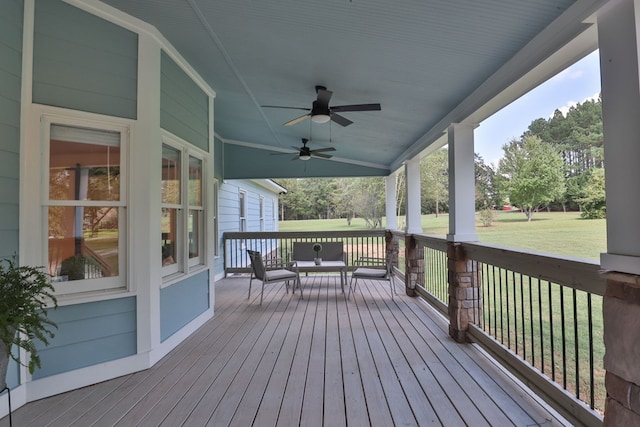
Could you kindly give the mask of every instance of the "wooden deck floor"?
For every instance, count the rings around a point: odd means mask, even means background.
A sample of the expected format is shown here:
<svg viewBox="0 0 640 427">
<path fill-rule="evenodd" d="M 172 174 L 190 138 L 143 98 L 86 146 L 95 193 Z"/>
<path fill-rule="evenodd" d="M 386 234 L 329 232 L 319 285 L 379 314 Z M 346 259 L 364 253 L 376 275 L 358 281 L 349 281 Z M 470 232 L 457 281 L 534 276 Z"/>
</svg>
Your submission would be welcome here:
<svg viewBox="0 0 640 427">
<path fill-rule="evenodd" d="M 259 292 L 254 292 L 250 302 L 246 297 L 248 278 L 229 278 L 216 284 L 216 316 L 151 369 L 28 404 L 13 413 L 14 426 L 285 426 L 392 426 L 396 425 L 493 426 L 561 425 L 566 423 L 501 370 L 493 361 L 471 344 L 457 344 L 447 336 L 446 323 L 419 300 L 402 295 L 391 300 L 387 282 L 359 281 L 358 292 L 347 302 L 341 292 L 338 275 L 303 277 L 305 297 L 287 295 L 281 285 L 272 285 L 265 292 L 264 305 L 259 305 Z M 9 426 L 6 416 L 0 426 Z"/>
</svg>

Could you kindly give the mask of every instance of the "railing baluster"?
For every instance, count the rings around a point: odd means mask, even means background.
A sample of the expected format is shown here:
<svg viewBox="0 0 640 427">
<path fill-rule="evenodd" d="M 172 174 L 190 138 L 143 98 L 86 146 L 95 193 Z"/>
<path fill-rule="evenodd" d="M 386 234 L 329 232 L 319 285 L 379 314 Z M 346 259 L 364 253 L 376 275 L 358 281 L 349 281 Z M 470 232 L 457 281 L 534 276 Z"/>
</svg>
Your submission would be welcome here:
<svg viewBox="0 0 640 427">
<path fill-rule="evenodd" d="M 593 328 L 592 305 L 592 297 L 591 293 L 587 293 L 588 317 L 588 339 L 589 351 L 590 393 L 590 397 L 589 401 L 591 409 L 594 409 L 595 405 L 595 381 L 594 374 L 595 370 L 594 365 L 594 357 L 593 334 Z"/>
<path fill-rule="evenodd" d="M 573 303 L 574 327 L 574 334 L 575 356 L 575 382 L 576 388 L 575 395 L 579 400 L 580 396 L 580 371 L 579 342 L 578 325 L 577 302 L 577 298 L 576 289 L 574 288 L 572 293 Z"/>
<path fill-rule="evenodd" d="M 566 325 L 565 312 L 564 291 L 564 287 L 560 285 L 560 294 L 561 316 L 561 320 L 562 342 L 562 362 L 563 386 L 566 390 L 567 382 L 567 367 L 566 344 Z"/>
<path fill-rule="evenodd" d="M 547 283 L 549 291 L 549 320 L 550 342 L 551 368 L 551 378 L 555 381 L 556 376 L 555 369 L 555 347 L 554 336 L 553 313 L 552 285 L 549 281 Z M 564 307 L 562 306 L 561 310 L 564 314 Z M 564 331 L 564 325 L 563 328 Z"/>
</svg>

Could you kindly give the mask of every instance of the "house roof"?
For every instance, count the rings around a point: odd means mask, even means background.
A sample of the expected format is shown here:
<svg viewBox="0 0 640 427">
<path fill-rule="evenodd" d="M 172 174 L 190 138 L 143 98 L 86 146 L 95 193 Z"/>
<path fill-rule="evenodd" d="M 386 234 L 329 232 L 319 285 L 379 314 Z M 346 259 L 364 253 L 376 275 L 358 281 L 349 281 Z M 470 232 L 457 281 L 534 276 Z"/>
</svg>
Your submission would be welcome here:
<svg viewBox="0 0 640 427">
<path fill-rule="evenodd" d="M 451 122 L 475 125 L 541 82 L 596 48 L 596 35 L 589 18 L 605 0 L 545 0 L 527 1 L 493 0 L 426 0 L 422 1 L 354 0 L 301 1 L 281 0 L 103 0 L 108 4 L 155 26 L 215 91 L 215 133 L 224 142 L 225 178 L 270 178 L 304 176 L 388 175 L 402 166 L 403 162 L 447 142 L 444 133 Z M 382 111 L 342 112 L 353 124 L 343 127 L 334 122 L 317 124 L 308 119 L 291 126 L 282 125 L 306 111 L 263 107 L 269 105 L 310 108 L 316 98 L 315 85 L 321 85 L 334 92 L 329 105 L 380 103 Z M 332 160 L 291 161 L 302 138 L 310 138 L 310 148 L 335 147 Z"/>
</svg>

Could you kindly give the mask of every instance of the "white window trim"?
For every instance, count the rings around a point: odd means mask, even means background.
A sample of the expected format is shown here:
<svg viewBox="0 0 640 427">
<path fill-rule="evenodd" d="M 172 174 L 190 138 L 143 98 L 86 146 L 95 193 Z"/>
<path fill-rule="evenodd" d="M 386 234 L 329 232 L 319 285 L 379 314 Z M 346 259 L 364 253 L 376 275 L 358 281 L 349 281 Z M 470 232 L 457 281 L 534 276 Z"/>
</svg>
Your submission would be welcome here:
<svg viewBox="0 0 640 427">
<path fill-rule="evenodd" d="M 218 202 L 219 194 L 219 183 L 217 179 L 214 179 L 212 185 L 213 189 L 212 194 L 213 201 L 212 210 L 212 230 L 211 230 L 214 235 L 214 240 L 213 253 L 215 259 L 220 257 L 219 231 L 219 200 Z"/>
<path fill-rule="evenodd" d="M 208 230 L 206 218 L 207 214 L 207 182 L 208 176 L 207 169 L 209 154 L 165 130 L 161 130 L 161 143 L 181 151 L 181 202 L 178 206 L 161 203 L 161 208 L 175 208 L 179 210 L 177 232 L 181 239 L 177 256 L 181 259 L 175 264 L 162 267 L 163 287 L 167 286 L 184 276 L 198 272 L 207 266 L 207 248 L 206 241 Z M 188 214 L 189 210 L 188 185 L 189 156 L 202 160 L 202 213 L 200 247 L 200 256 L 189 260 L 188 241 Z"/>
<path fill-rule="evenodd" d="M 247 189 L 239 188 L 238 194 L 239 220 L 239 224 L 238 224 L 240 232 L 247 232 L 248 230 L 247 218 L 248 200 L 248 194 Z M 244 213 L 244 216 L 241 215 Z"/>
<path fill-rule="evenodd" d="M 69 201 L 49 201 L 49 172 L 50 130 L 52 124 L 118 132 L 120 136 L 120 171 L 121 181 L 119 201 L 82 201 L 82 206 L 111 206 L 118 207 L 119 229 L 118 255 L 119 265 L 119 276 L 95 279 L 76 280 L 68 282 L 55 282 L 55 294 L 62 303 L 67 299 L 93 299 L 98 295 L 102 300 L 106 294 L 129 292 L 129 285 L 128 228 L 129 219 L 128 200 L 129 178 L 128 167 L 130 131 L 134 123 L 130 120 L 33 104 L 30 114 L 32 122 L 39 122 L 37 134 L 27 134 L 26 138 L 30 147 L 38 147 L 42 154 L 39 159 L 40 169 L 35 175 L 39 176 L 37 181 L 25 180 L 22 187 L 23 194 L 33 194 L 33 199 L 25 203 L 25 208 L 29 204 L 34 207 L 37 199 L 38 209 L 34 211 L 27 208 L 25 214 L 33 220 L 36 214 L 40 219 L 27 223 L 40 224 L 26 238 L 27 242 L 35 242 L 34 237 L 39 243 L 40 250 L 30 258 L 25 257 L 24 264 L 48 265 L 48 206 L 77 206 Z M 26 149 L 23 166 L 33 163 L 31 150 Z M 35 168 L 29 168 L 31 175 Z"/>
<path fill-rule="evenodd" d="M 260 219 L 259 217 L 260 223 L 260 232 L 265 231 L 265 197 L 262 195 L 260 195 L 259 200 L 259 213 Z"/>
</svg>

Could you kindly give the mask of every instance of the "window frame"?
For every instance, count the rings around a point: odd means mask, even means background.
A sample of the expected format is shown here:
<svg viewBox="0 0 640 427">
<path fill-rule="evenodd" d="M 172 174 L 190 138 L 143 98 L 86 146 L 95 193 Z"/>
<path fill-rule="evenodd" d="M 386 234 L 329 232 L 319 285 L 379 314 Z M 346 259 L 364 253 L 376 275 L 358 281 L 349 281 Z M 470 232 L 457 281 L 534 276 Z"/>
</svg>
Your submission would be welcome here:
<svg viewBox="0 0 640 427">
<path fill-rule="evenodd" d="M 260 195 L 259 202 L 259 210 L 260 228 L 260 232 L 265 231 L 265 197 L 262 195 Z"/>
<path fill-rule="evenodd" d="M 118 275 L 109 277 L 82 279 L 67 281 L 55 281 L 55 295 L 63 296 L 128 290 L 128 258 L 127 251 L 129 238 L 128 233 L 128 206 L 129 176 L 128 165 L 129 143 L 131 125 L 107 119 L 98 121 L 88 118 L 81 114 L 55 114 L 42 110 L 38 115 L 41 125 L 40 140 L 42 152 L 41 193 L 40 207 L 42 219 L 42 229 L 41 233 L 43 251 L 42 256 L 43 265 L 49 265 L 49 209 L 56 206 L 73 207 L 113 207 L 118 209 Z M 120 186 L 119 197 L 117 201 L 107 200 L 59 200 L 50 198 L 50 174 L 51 130 L 53 126 L 77 128 L 99 131 L 116 132 L 120 134 L 119 156 L 120 180 Z"/>
<path fill-rule="evenodd" d="M 248 231 L 247 228 L 247 222 L 248 194 L 247 190 L 241 188 L 238 192 L 239 200 L 238 198 L 239 206 L 238 204 L 239 212 L 239 232 L 244 232 Z"/>
<path fill-rule="evenodd" d="M 206 222 L 207 212 L 207 167 L 208 153 L 173 135 L 163 130 L 161 136 L 161 145 L 169 147 L 180 152 L 180 204 L 171 204 L 161 203 L 161 209 L 169 208 L 178 210 L 176 233 L 178 242 L 176 263 L 161 267 L 163 284 L 167 284 L 179 276 L 187 275 L 206 266 L 207 257 L 205 240 L 207 235 L 207 226 Z M 201 165 L 201 206 L 190 205 L 189 194 L 189 163 L 190 157 L 199 160 Z M 192 207 L 200 213 L 198 232 L 199 255 L 190 259 L 189 252 L 189 229 L 188 224 L 190 212 Z"/>
<path fill-rule="evenodd" d="M 212 217 L 212 232 L 214 236 L 214 248 L 213 246 L 214 257 L 216 258 L 220 257 L 220 253 L 219 232 L 219 204 L 218 200 L 219 194 L 219 183 L 217 179 L 214 179 L 212 183 L 213 191 L 212 190 L 213 203 L 212 210 L 213 208 Z"/>
</svg>

